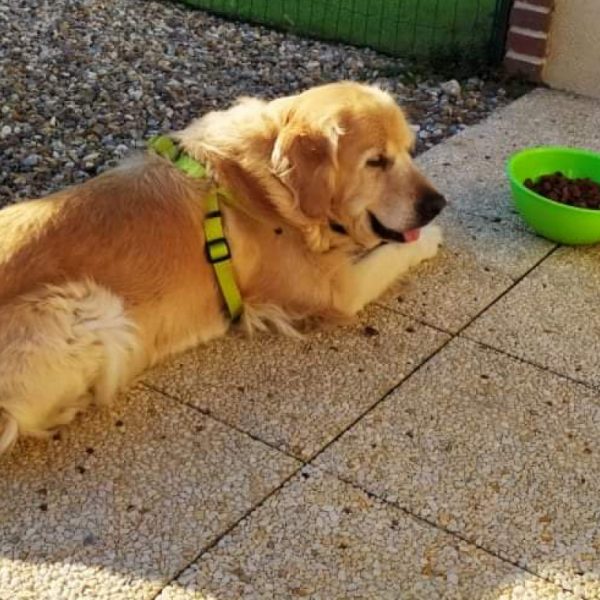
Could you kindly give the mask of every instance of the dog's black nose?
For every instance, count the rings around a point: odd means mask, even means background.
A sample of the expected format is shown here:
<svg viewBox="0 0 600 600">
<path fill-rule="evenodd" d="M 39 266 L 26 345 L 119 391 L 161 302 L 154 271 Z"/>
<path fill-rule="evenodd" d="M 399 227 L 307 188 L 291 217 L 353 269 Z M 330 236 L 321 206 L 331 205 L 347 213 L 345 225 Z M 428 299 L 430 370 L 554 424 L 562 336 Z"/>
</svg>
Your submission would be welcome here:
<svg viewBox="0 0 600 600">
<path fill-rule="evenodd" d="M 423 194 L 417 205 L 417 212 L 424 224 L 428 223 L 436 217 L 443 209 L 447 203 L 445 197 L 436 191 L 430 190 Z"/>
</svg>

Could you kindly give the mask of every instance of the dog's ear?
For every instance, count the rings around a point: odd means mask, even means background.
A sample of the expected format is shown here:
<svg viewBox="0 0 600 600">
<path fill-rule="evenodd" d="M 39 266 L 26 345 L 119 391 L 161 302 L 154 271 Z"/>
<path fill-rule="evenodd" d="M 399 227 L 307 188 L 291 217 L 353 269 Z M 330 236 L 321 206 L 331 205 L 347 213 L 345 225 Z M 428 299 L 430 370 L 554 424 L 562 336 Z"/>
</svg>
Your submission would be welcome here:
<svg viewBox="0 0 600 600">
<path fill-rule="evenodd" d="M 291 118 L 282 128 L 276 139 L 271 158 L 273 173 L 291 192 L 297 205 L 304 215 L 312 219 L 324 219 L 328 214 L 335 191 L 337 162 L 337 143 L 340 130 L 334 125 L 326 123 L 317 127 Z"/>
</svg>

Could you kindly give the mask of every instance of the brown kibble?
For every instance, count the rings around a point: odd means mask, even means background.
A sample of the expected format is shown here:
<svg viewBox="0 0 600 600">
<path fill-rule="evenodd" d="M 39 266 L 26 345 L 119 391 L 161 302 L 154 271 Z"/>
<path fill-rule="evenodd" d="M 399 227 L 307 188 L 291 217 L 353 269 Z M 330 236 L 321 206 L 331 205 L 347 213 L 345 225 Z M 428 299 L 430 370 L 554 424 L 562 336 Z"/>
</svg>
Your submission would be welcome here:
<svg viewBox="0 0 600 600">
<path fill-rule="evenodd" d="M 548 543 L 553 541 L 553 537 L 551 533 L 546 531 L 540 535 L 540 539 L 543 541 Z"/>
<path fill-rule="evenodd" d="M 600 184 L 593 181 L 588 178 L 573 179 L 566 177 L 560 172 L 555 173 L 542 176 L 534 183 L 529 177 L 523 183 L 525 187 L 551 200 L 571 206 L 589 209 L 600 209 Z"/>
<path fill-rule="evenodd" d="M 304 587 L 294 587 L 290 589 L 291 593 L 295 596 L 304 597 L 308 596 L 313 593 L 313 589 L 312 588 Z"/>
<path fill-rule="evenodd" d="M 379 332 L 375 327 L 368 325 L 364 327 L 363 332 L 365 336 L 369 337 L 373 337 L 379 335 Z"/>
<path fill-rule="evenodd" d="M 438 521 L 441 526 L 445 528 L 450 524 L 452 520 L 452 516 L 448 511 L 444 510 L 443 510 L 439 513 L 438 517 Z"/>
</svg>

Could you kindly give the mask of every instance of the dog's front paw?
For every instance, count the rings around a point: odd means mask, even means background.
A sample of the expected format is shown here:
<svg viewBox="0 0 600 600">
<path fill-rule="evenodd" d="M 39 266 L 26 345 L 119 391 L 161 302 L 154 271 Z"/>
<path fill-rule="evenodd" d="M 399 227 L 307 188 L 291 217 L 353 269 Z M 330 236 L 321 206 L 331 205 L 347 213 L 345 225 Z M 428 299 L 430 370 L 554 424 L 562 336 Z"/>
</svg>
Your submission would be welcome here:
<svg viewBox="0 0 600 600">
<path fill-rule="evenodd" d="M 437 253 L 439 248 L 443 241 L 443 236 L 441 228 L 437 225 L 428 225 L 421 230 L 421 234 L 417 244 L 419 247 L 419 260 L 426 260 L 434 257 Z"/>
</svg>

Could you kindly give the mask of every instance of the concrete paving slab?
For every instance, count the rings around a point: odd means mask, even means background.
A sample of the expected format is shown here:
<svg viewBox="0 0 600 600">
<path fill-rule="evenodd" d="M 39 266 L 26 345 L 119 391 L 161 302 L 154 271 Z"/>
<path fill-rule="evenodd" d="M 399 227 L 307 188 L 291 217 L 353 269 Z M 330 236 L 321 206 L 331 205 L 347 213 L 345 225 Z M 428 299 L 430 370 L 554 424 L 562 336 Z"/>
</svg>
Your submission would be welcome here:
<svg viewBox="0 0 600 600">
<path fill-rule="evenodd" d="M 159 596 L 159 600 L 182 600 L 203 599 L 234 600 L 311 598 L 315 600 L 356 599 L 398 600 L 449 599 L 506 600 L 511 599 L 548 600 L 574 598 L 552 584 L 527 574 L 515 567 L 375 499 L 347 484 L 313 469 L 307 470 L 269 500 L 184 573 Z"/>
<path fill-rule="evenodd" d="M 447 530 L 588 599 L 600 597 L 600 454 L 597 441 L 600 434 L 600 397 L 588 388 L 465 340 L 455 339 L 381 404 L 317 458 L 317 465 Z"/>
<path fill-rule="evenodd" d="M 178 357 L 147 375 L 147 383 L 267 442 L 305 459 L 310 457 L 349 425 L 446 341 L 447 336 L 386 309 L 372 308 L 364 313 L 355 325 L 308 334 L 305 340 L 299 341 L 277 336 L 257 336 L 253 339 L 232 335 Z"/>
<path fill-rule="evenodd" d="M 569 145 L 590 148 L 600 152 L 600 104 L 595 100 L 564 93 L 542 89 L 537 89 L 491 115 L 488 119 L 465 130 L 444 143 L 433 148 L 419 158 L 419 163 L 430 178 L 447 196 L 458 209 L 526 228 L 513 209 L 505 169 L 506 158 L 521 148 L 540 145 Z"/>
<path fill-rule="evenodd" d="M 454 207 L 450 207 L 439 216 L 438 223 L 444 230 L 445 242 L 437 257 L 407 274 L 392 291 L 382 299 L 382 304 L 442 329 L 454 333 L 462 328 L 551 251 L 554 245 L 523 230 L 459 211 Z"/>
<path fill-rule="evenodd" d="M 464 332 L 467 337 L 478 340 L 578 380 L 600 387 L 600 361 L 597 350 L 600 338 L 600 313 L 597 309 L 600 290 L 600 247 L 560 248 Z"/>
<path fill-rule="evenodd" d="M 181 404 L 144 389 L 136 389 L 109 410 L 88 412 L 53 441 L 21 441 L 15 451 L 0 461 L 0 599 L 11 600 L 149 599 L 214 540 L 298 468 L 294 460 Z"/>
</svg>

